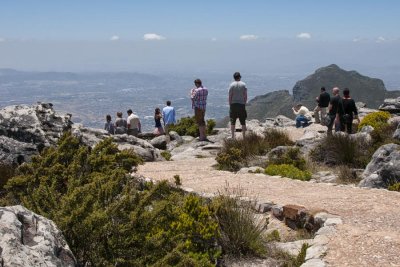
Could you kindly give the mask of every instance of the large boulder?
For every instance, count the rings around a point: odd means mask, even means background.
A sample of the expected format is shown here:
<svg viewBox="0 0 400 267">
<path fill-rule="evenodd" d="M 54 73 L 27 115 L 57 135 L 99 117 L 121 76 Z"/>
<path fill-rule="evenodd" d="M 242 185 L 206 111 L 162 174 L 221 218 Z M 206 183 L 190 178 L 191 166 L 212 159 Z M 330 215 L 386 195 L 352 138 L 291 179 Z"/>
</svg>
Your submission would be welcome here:
<svg viewBox="0 0 400 267">
<path fill-rule="evenodd" d="M 400 113 L 400 97 L 396 97 L 398 98 L 393 98 L 385 99 L 383 104 L 379 106 L 379 110 L 391 112 L 389 113 Z"/>
<path fill-rule="evenodd" d="M 150 144 L 154 146 L 156 148 L 164 150 L 167 148 L 167 139 L 166 135 L 160 135 L 160 136 L 153 138 L 150 142 Z"/>
<path fill-rule="evenodd" d="M 8 207 L 0 207 L 0 265 L 3 266 L 23 267 L 28 266 L 77 266 L 77 262 L 73 254 L 63 236 L 61 231 L 57 227 L 54 222 L 34 213 L 31 211 L 21 206 L 12 206 Z"/>
<path fill-rule="evenodd" d="M 6 136 L 21 142 L 35 144 L 40 150 L 44 147 L 56 144 L 58 139 L 64 131 L 70 128 L 72 124 L 71 115 L 65 114 L 59 114 L 55 112 L 51 103 L 40 103 L 31 106 L 25 105 L 18 105 L 6 107 L 0 110 L 0 136 Z"/>
<path fill-rule="evenodd" d="M 34 155 L 39 154 L 36 146 L 30 143 L 20 142 L 11 138 L 4 136 L 0 136 L 0 162 L 12 165 L 18 165 L 24 162 L 29 162 Z"/>
<path fill-rule="evenodd" d="M 394 144 L 387 144 L 380 147 L 374 154 L 371 161 L 367 166 L 362 175 L 362 180 L 359 184 L 360 187 L 378 188 L 386 188 L 393 183 L 400 182 L 400 145 Z"/>
</svg>

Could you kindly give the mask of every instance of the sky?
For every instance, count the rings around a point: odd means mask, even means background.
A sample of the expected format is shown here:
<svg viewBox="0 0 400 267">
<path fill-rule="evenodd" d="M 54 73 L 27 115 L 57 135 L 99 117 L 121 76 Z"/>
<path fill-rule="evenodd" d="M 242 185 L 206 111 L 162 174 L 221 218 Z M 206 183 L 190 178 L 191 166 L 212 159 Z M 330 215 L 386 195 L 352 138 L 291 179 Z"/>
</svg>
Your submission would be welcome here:
<svg viewBox="0 0 400 267">
<path fill-rule="evenodd" d="M 288 0 L 257 0 L 239 1 L 233 0 L 171 1 L 85 0 L 0 0 L 0 68 L 14 68 L 24 70 L 51 71 L 135 71 L 142 72 L 165 71 L 207 71 L 216 72 L 242 69 L 257 73 L 273 72 L 282 73 L 312 69 L 333 63 L 349 68 L 366 70 L 381 69 L 399 69 L 400 47 L 400 0 L 338 0 L 334 1 Z"/>
</svg>

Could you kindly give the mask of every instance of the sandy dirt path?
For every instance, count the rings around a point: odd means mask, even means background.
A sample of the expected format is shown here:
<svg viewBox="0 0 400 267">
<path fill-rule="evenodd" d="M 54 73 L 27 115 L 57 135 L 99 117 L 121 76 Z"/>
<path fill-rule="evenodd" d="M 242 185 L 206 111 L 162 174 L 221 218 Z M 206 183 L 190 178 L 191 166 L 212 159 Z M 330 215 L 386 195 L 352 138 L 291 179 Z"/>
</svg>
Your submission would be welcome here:
<svg viewBox="0 0 400 267">
<path fill-rule="evenodd" d="M 177 161 L 147 163 L 139 167 L 138 173 L 147 177 L 158 180 L 166 179 L 172 181 L 174 175 L 179 174 L 184 187 L 192 188 L 197 192 L 210 192 L 214 193 L 224 188 L 227 182 L 232 187 L 240 186 L 262 201 L 272 201 L 278 204 L 298 204 L 312 210 L 325 210 L 332 214 L 340 215 L 344 223 L 338 226 L 336 234 L 328 244 L 328 253 L 324 259 L 329 266 L 400 266 L 400 193 L 374 189 L 365 189 L 349 186 L 335 186 L 330 184 L 303 182 L 285 178 L 267 176 L 260 174 L 236 174 L 228 172 L 215 170 L 212 166 L 217 162 L 211 158 L 202 158 Z"/>
</svg>

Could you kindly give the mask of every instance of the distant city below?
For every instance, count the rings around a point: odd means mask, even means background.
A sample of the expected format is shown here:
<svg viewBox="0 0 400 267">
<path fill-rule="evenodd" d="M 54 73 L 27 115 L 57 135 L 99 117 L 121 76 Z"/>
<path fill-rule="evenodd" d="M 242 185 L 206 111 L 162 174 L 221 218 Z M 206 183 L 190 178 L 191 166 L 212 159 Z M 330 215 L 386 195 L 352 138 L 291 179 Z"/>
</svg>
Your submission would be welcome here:
<svg viewBox="0 0 400 267">
<path fill-rule="evenodd" d="M 117 73 L 106 72 L 100 73 L 41 72 L 22 72 L 9 69 L 0 69 L 0 108 L 11 105 L 22 104 L 30 104 L 38 102 L 52 102 L 56 111 L 72 114 L 72 120 L 77 123 L 81 123 L 88 127 L 103 128 L 106 114 L 111 114 L 114 121 L 116 112 L 122 111 L 126 118 L 126 110 L 131 109 L 140 116 L 145 131 L 153 130 L 154 124 L 154 109 L 158 107 L 162 108 L 167 100 L 171 100 L 177 111 L 177 118 L 192 116 L 191 103 L 189 97 L 189 91 L 193 86 L 193 79 L 198 78 L 203 79 L 203 83 L 209 90 L 209 97 L 207 107 L 207 117 L 218 120 L 228 115 L 227 93 L 229 84 L 232 80 L 231 74 L 200 74 L 196 75 L 158 74 L 157 75 L 125 72 Z M 249 91 L 249 99 L 272 91 L 285 89 L 291 91 L 296 81 L 305 78 L 307 73 L 285 75 L 243 75 L 243 80 L 247 83 Z M 388 90 L 400 90 L 400 78 L 397 74 L 390 77 L 376 77 L 383 79 Z"/>
</svg>

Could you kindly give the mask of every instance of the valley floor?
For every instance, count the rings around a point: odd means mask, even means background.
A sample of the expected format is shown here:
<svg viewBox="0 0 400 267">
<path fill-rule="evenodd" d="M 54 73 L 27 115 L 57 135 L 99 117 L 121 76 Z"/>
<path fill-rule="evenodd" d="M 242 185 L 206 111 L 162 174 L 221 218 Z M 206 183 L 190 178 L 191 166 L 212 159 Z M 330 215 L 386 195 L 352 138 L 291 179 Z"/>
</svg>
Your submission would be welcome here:
<svg viewBox="0 0 400 267">
<path fill-rule="evenodd" d="M 278 204 L 296 204 L 304 206 L 310 210 L 325 210 L 332 214 L 340 215 L 344 223 L 337 226 L 337 232 L 328 245 L 328 252 L 324 259 L 329 266 L 400 266 L 400 193 L 379 189 L 366 189 L 349 186 L 319 183 L 303 182 L 285 178 L 267 176 L 262 174 L 238 174 L 215 170 L 212 166 L 217 163 L 211 158 L 201 158 L 176 161 L 153 162 L 140 166 L 138 172 L 141 175 L 157 180 L 167 179 L 173 181 L 173 175 L 179 175 L 182 181 L 183 187 L 190 188 L 197 192 L 216 192 L 223 189 L 228 182 L 230 187 L 240 186 L 261 201 L 272 201 Z"/>
</svg>

